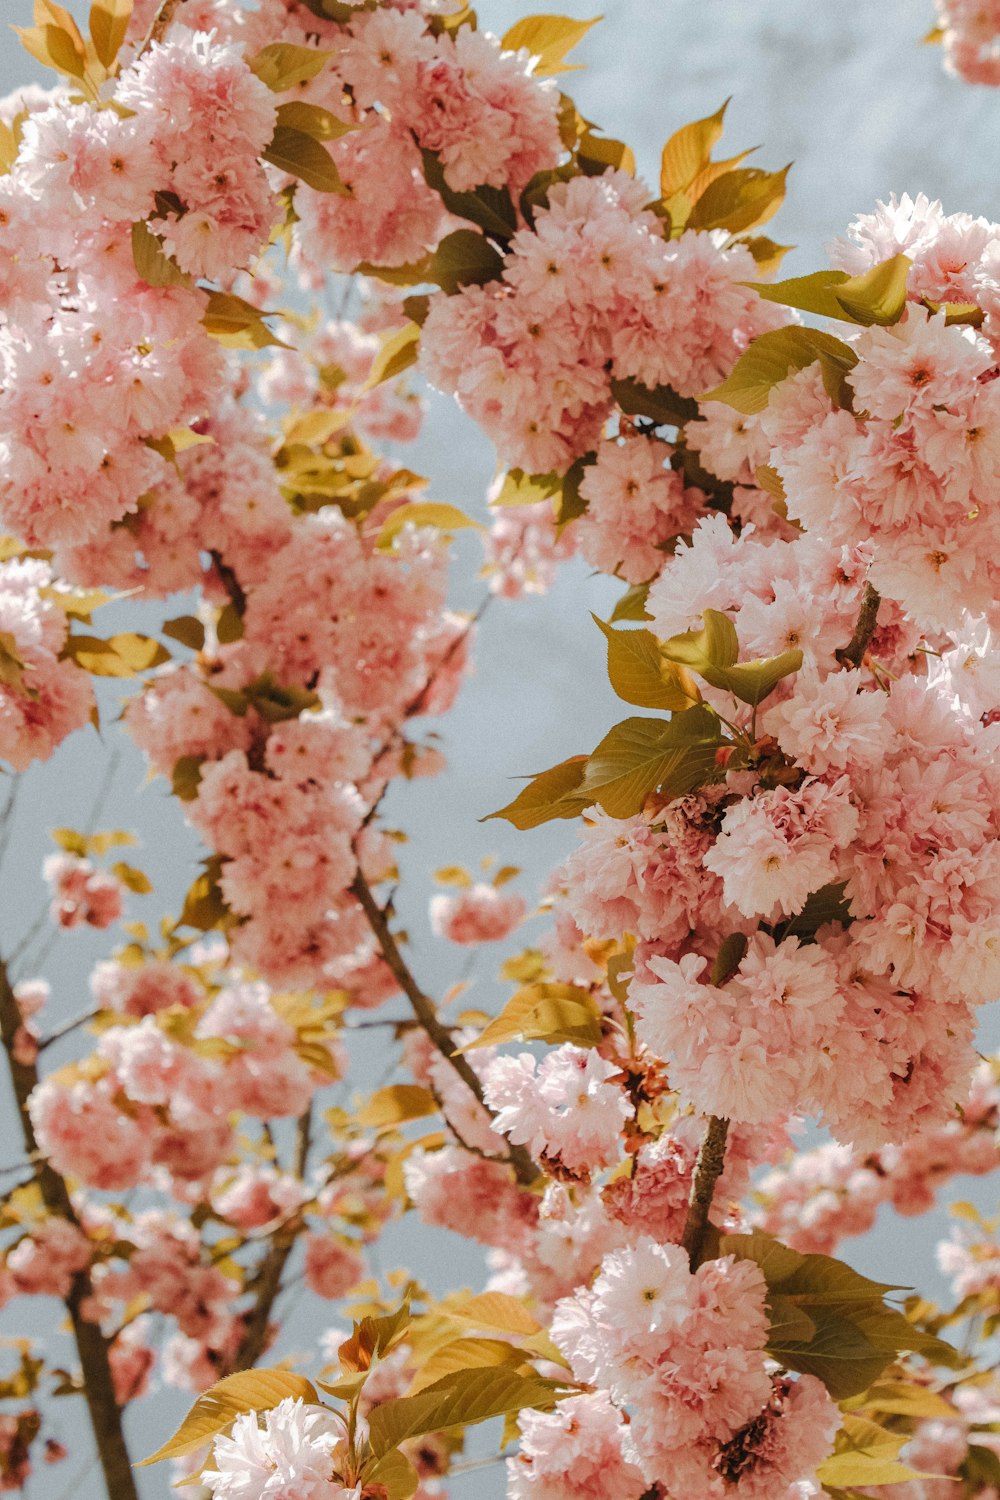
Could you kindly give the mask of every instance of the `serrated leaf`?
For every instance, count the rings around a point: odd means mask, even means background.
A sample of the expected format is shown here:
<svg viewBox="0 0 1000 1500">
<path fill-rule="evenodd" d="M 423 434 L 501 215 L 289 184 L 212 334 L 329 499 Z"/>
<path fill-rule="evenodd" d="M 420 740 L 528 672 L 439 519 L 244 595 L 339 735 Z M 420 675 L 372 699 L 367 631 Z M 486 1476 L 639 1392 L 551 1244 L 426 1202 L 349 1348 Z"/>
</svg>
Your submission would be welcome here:
<svg viewBox="0 0 1000 1500">
<path fill-rule="evenodd" d="M 716 750 L 724 743 L 717 717 L 700 704 L 665 721 L 633 717 L 620 722 L 608 733 L 588 758 L 580 792 L 586 806 L 595 801 L 612 817 L 625 818 L 640 813 L 647 797 L 658 788 L 671 798 L 684 795 L 702 785 L 714 771 Z"/>
<path fill-rule="evenodd" d="M 847 1414 L 836 1440 L 835 1452 L 819 1465 L 816 1475 L 824 1485 L 845 1486 L 893 1484 L 920 1477 L 918 1472 L 898 1461 L 896 1456 L 911 1435 L 905 1431 L 891 1432 L 868 1420 Z"/>
<path fill-rule="evenodd" d="M 409 1500 L 419 1487 L 420 1481 L 417 1469 L 400 1449 L 394 1448 L 370 1465 L 365 1465 L 361 1477 L 367 1494 L 380 1495 L 384 1489 L 390 1500 Z"/>
<path fill-rule="evenodd" d="M 342 1367 L 349 1371 L 367 1371 L 374 1361 L 389 1351 L 405 1334 L 411 1322 L 409 1302 L 405 1300 L 399 1307 L 389 1314 L 367 1316 L 355 1323 L 352 1335 L 339 1346 L 338 1354 Z M 411 1148 L 420 1143 L 409 1143 Z"/>
<path fill-rule="evenodd" d="M 686 227 L 705 231 L 722 227 L 734 234 L 742 233 L 767 223 L 779 209 L 784 199 L 789 165 L 779 172 L 771 173 L 755 168 L 742 168 L 724 174 L 709 185 L 693 207 Z"/>
<path fill-rule="evenodd" d="M 396 1084 L 381 1089 L 375 1092 L 356 1114 L 357 1121 L 367 1128 L 382 1129 L 410 1120 L 426 1117 L 437 1113 L 439 1106 L 432 1092 L 423 1086 L 414 1084 Z"/>
<path fill-rule="evenodd" d="M 214 291 L 209 294 L 202 321 L 206 331 L 228 347 L 258 349 L 273 346 L 284 348 L 290 347 L 274 334 L 264 321 L 265 313 L 235 293 Z"/>
<path fill-rule="evenodd" d="M 554 14 L 542 14 L 523 18 L 504 34 L 501 47 L 512 52 L 525 47 L 536 61 L 534 76 L 545 77 L 575 70 L 580 65 L 568 65 L 562 61 L 602 17 L 584 22 Z"/>
<path fill-rule="evenodd" d="M 580 1046 L 597 1045 L 602 1039 L 601 1012 L 596 1002 L 587 990 L 565 983 L 540 981 L 525 986 L 514 994 L 498 1015 L 476 1039 L 460 1050 L 465 1051 L 515 1040 L 537 1040 L 555 1044 L 567 1042 Z"/>
<path fill-rule="evenodd" d="M 149 227 L 145 221 L 138 221 L 132 224 L 131 237 L 133 260 L 137 273 L 149 286 L 157 288 L 172 286 L 192 287 L 192 280 L 165 251 L 159 238 Z"/>
<path fill-rule="evenodd" d="M 436 1350 L 418 1372 L 409 1389 L 408 1394 L 415 1395 L 441 1378 L 459 1371 L 478 1368 L 515 1367 L 522 1365 L 527 1361 L 525 1351 L 507 1341 L 468 1337 L 455 1340 Z"/>
<path fill-rule="evenodd" d="M 817 362 L 821 365 L 827 390 L 835 401 L 840 398 L 844 378 L 857 362 L 857 355 L 847 344 L 820 330 L 794 326 L 768 331 L 753 340 L 725 381 L 702 396 L 702 400 L 720 401 L 745 414 L 754 415 L 766 410 L 773 387 L 788 376 Z"/>
<path fill-rule="evenodd" d="M 112 67 L 126 35 L 133 8 L 133 0 L 92 0 L 89 16 L 89 31 L 97 57 L 107 69 Z"/>
<path fill-rule="evenodd" d="M 286 43 L 273 43 L 266 46 L 247 61 L 247 67 L 274 92 L 281 92 L 304 84 L 319 75 L 324 69 L 330 57 L 334 55 L 332 51 Z"/>
<path fill-rule="evenodd" d="M 660 189 L 663 200 L 685 191 L 709 163 L 712 149 L 722 136 L 726 109 L 729 102 L 728 98 L 713 115 L 683 126 L 669 138 L 664 146 L 661 159 Z"/>
<path fill-rule="evenodd" d="M 608 651 L 607 664 L 610 683 L 617 695 L 625 701 L 643 707 L 682 712 L 701 701 L 701 693 L 687 669 L 662 655 L 658 639 L 648 630 L 615 630 L 596 616 L 592 617 L 606 638 Z"/>
<path fill-rule="evenodd" d="M 540 1325 L 521 1300 L 508 1294 L 497 1292 L 485 1292 L 471 1297 L 449 1311 L 449 1317 L 469 1327 L 494 1329 L 521 1336 L 530 1336 L 540 1332 Z"/>
<path fill-rule="evenodd" d="M 620 621 L 641 621 L 651 619 L 646 608 L 650 587 L 648 583 L 630 586 L 616 604 L 608 623 L 616 623 Z"/>
<path fill-rule="evenodd" d="M 513 801 L 503 808 L 487 815 L 481 821 L 501 817 L 523 831 L 533 828 L 553 819 L 576 818 L 594 799 L 583 794 L 581 789 L 588 758 L 582 755 L 572 757 L 534 776 Z"/>
<path fill-rule="evenodd" d="M 369 390 L 386 381 L 394 378 L 416 363 L 419 349 L 420 328 L 417 323 L 411 321 L 400 330 L 390 334 L 385 338 L 375 359 L 363 389 Z"/>
<path fill-rule="evenodd" d="M 775 657 L 739 663 L 736 629 L 726 615 L 707 608 L 703 613 L 703 629 L 687 632 L 660 643 L 660 650 L 665 657 L 694 671 L 711 685 L 728 692 L 754 707 L 766 698 L 783 678 L 800 669 L 804 654 L 797 648 L 788 650 Z"/>
<path fill-rule="evenodd" d="M 137 1466 L 142 1467 L 173 1457 L 180 1457 L 193 1452 L 225 1429 L 242 1413 L 269 1410 L 287 1398 L 298 1398 L 313 1405 L 318 1401 L 316 1389 L 307 1378 L 289 1371 L 265 1369 L 246 1371 L 224 1378 L 199 1397 L 172 1438 L 148 1458 L 141 1460 Z"/>
<path fill-rule="evenodd" d="M 499 279 L 504 269 L 504 259 L 483 235 L 473 230 L 459 229 L 446 236 L 429 258 L 426 267 L 426 274 L 418 279 L 425 281 L 433 281 L 449 295 L 456 293 L 465 285 L 480 285 Z"/>
<path fill-rule="evenodd" d="M 163 622 L 162 633 L 195 651 L 202 651 L 205 641 L 205 627 L 198 617 L 188 615 L 174 618 Z"/>
<path fill-rule="evenodd" d="M 479 525 L 455 506 L 439 502 L 413 502 L 400 505 L 391 513 L 382 527 L 376 540 L 376 548 L 381 551 L 389 551 L 395 539 L 408 523 L 418 527 L 431 527 L 448 533 L 463 529 L 482 529 Z"/>
<path fill-rule="evenodd" d="M 279 124 L 267 149 L 263 154 L 263 160 L 297 178 L 316 191 L 351 196 L 350 190 L 343 182 L 332 157 L 319 140 L 301 129 Z"/>
<path fill-rule="evenodd" d="M 758 294 L 766 300 L 861 326 L 896 324 L 906 308 L 908 272 L 912 263 L 906 255 L 898 254 L 877 264 L 862 275 L 851 277 L 842 271 L 828 270 L 767 285 L 755 285 Z"/>
<path fill-rule="evenodd" d="M 555 1404 L 561 1389 L 557 1383 L 537 1376 L 523 1376 L 503 1367 L 459 1371 L 444 1377 L 418 1395 L 386 1401 L 372 1409 L 369 1418 L 369 1439 L 373 1453 L 380 1457 L 407 1439 L 454 1426 L 468 1427 L 493 1418 L 529 1408 L 547 1410 Z"/>
</svg>

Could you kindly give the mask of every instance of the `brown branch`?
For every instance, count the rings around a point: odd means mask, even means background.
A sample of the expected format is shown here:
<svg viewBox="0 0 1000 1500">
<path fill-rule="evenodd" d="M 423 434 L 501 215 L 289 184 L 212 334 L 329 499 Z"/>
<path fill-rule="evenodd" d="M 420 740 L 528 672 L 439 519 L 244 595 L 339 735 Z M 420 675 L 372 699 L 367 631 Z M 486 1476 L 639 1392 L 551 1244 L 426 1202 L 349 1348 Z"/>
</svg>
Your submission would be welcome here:
<svg viewBox="0 0 1000 1500">
<path fill-rule="evenodd" d="M 75 1273 L 65 1303 L 70 1319 L 83 1374 L 83 1388 L 109 1500 L 139 1500 L 122 1426 L 122 1410 L 116 1398 L 109 1358 L 109 1343 L 98 1325 L 85 1319 L 80 1311 L 94 1292 L 88 1270 Z M 48 1212 L 80 1227 L 64 1178 L 41 1156 L 28 1109 L 28 1100 L 39 1079 L 36 1064 L 19 1061 L 14 1051 L 23 1020 L 4 964 L 0 961 L 0 1038 L 4 1047 L 16 1099 L 22 1134 L 27 1155 L 36 1162 L 35 1176 Z"/>
<path fill-rule="evenodd" d="M 281 1290 L 285 1268 L 302 1227 L 299 1222 L 283 1225 L 274 1232 L 270 1246 L 261 1260 L 251 1285 L 255 1298 L 239 1347 L 226 1374 L 253 1368 L 266 1348 L 269 1323 L 274 1304 Z M 312 1110 L 311 1104 L 298 1120 L 294 1172 L 299 1179 L 304 1178 L 311 1144 Z"/>
<path fill-rule="evenodd" d="M 858 669 L 861 665 L 876 629 L 881 597 L 871 584 L 866 581 L 858 618 L 850 643 L 846 647 L 837 651 L 836 656 L 841 665 Z"/>
<path fill-rule="evenodd" d="M 226 563 L 221 553 L 213 549 L 209 554 L 220 580 L 223 585 L 236 613 L 242 618 L 245 613 L 247 604 L 246 595 L 233 568 Z"/>
<path fill-rule="evenodd" d="M 724 1167 L 725 1151 L 729 1123 L 727 1119 L 711 1116 L 698 1155 L 689 1200 L 688 1210 L 680 1244 L 687 1253 L 692 1270 L 698 1265 L 705 1238 L 715 1187 Z"/>
<path fill-rule="evenodd" d="M 481 1081 L 462 1054 L 455 1051 L 450 1030 L 439 1021 L 434 1003 L 420 988 L 401 953 L 385 917 L 359 867 L 350 890 L 361 905 L 384 959 L 411 1005 L 418 1021 L 432 1043 L 471 1091 L 492 1120 L 493 1114 L 485 1103 Z M 510 1144 L 508 1159 L 519 1182 L 527 1186 L 537 1179 L 538 1171 L 524 1147 Z"/>
<path fill-rule="evenodd" d="M 176 13 L 184 0 L 162 0 L 159 10 L 154 20 L 151 30 L 142 49 L 143 53 L 154 43 L 162 40 L 173 21 Z"/>
</svg>

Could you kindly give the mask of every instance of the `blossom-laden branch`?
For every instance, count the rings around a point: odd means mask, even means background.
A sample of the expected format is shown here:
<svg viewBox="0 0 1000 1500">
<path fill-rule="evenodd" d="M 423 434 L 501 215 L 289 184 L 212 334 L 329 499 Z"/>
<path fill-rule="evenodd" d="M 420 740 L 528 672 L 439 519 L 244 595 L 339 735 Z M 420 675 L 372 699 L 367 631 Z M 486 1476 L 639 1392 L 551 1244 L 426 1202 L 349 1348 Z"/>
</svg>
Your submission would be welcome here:
<svg viewBox="0 0 1000 1500">
<path fill-rule="evenodd" d="M 379 906 L 359 867 L 350 890 L 361 906 L 379 946 L 382 956 L 408 999 L 419 1023 L 432 1043 L 471 1091 L 492 1119 L 492 1112 L 484 1102 L 482 1082 L 461 1053 L 456 1052 L 450 1030 L 439 1021 L 434 1003 L 422 990 L 410 970 L 394 938 L 384 911 Z M 538 1172 L 530 1156 L 522 1146 L 510 1145 L 509 1161 L 519 1182 L 527 1186 L 537 1179 Z"/>
<path fill-rule="evenodd" d="M 253 1368 L 267 1347 L 270 1318 L 276 1300 L 282 1289 L 284 1271 L 300 1231 L 295 1225 L 283 1224 L 274 1231 L 271 1244 L 262 1259 L 251 1284 L 255 1297 L 239 1347 L 233 1360 L 230 1373 Z M 300 1182 L 305 1177 L 312 1135 L 312 1110 L 310 1105 L 299 1119 L 297 1124 L 294 1172 Z"/>
<path fill-rule="evenodd" d="M 117 1500 L 139 1500 L 126 1442 L 109 1357 L 110 1343 L 98 1325 L 85 1319 L 82 1310 L 94 1293 L 88 1270 L 75 1271 L 65 1302 L 71 1322 L 82 1371 L 82 1383 L 108 1493 Z M 35 1175 L 47 1211 L 80 1228 L 65 1179 L 40 1155 L 27 1103 L 38 1082 L 37 1066 L 18 1057 L 17 1042 L 22 1025 L 21 1013 L 4 964 L 0 962 L 0 1037 L 5 1051 L 17 1105 L 25 1149 L 29 1158 L 37 1163 Z"/>
<path fill-rule="evenodd" d="M 729 1125 L 728 1119 L 711 1116 L 697 1158 L 681 1243 L 688 1256 L 692 1269 L 697 1266 L 705 1240 L 715 1188 L 724 1166 L 726 1142 Z"/>
<path fill-rule="evenodd" d="M 845 667 L 860 668 L 876 629 L 881 597 L 870 582 L 866 582 L 856 626 L 848 646 L 836 652 L 838 661 Z"/>
</svg>

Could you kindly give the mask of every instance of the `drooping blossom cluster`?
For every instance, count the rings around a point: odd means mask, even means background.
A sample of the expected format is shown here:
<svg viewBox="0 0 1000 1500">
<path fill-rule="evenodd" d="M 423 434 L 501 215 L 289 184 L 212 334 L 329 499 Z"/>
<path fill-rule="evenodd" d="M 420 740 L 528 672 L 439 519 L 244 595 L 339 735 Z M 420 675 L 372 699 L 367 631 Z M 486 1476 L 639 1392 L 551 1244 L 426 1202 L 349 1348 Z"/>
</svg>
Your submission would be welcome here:
<svg viewBox="0 0 1000 1500">
<path fill-rule="evenodd" d="M 941 34 L 939 38 L 944 47 L 946 68 L 967 82 L 996 86 L 1000 83 L 1000 9 L 993 0 L 935 0 Z"/>
<path fill-rule="evenodd" d="M 0 757 L 17 771 L 25 770 L 31 762 L 47 760 L 55 749 L 70 733 L 87 723 L 96 707 L 89 676 L 62 654 L 68 635 L 68 620 L 58 601 L 71 596 L 60 592 L 51 567 L 42 559 L 13 556 L 0 565 Z"/>
</svg>

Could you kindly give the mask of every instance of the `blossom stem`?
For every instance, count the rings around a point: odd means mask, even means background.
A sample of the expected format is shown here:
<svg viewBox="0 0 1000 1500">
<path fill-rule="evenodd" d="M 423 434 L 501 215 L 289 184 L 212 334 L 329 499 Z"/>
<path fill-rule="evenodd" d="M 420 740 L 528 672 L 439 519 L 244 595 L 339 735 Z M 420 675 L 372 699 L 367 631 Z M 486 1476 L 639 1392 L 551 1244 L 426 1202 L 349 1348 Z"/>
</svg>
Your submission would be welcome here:
<svg viewBox="0 0 1000 1500">
<path fill-rule="evenodd" d="M 870 583 L 866 582 L 857 622 L 850 642 L 846 647 L 836 652 L 837 660 L 844 666 L 858 669 L 861 665 L 876 628 L 881 596 Z"/>
<path fill-rule="evenodd" d="M 271 1244 L 262 1259 L 253 1280 L 255 1300 L 229 1374 L 252 1368 L 264 1352 L 267 1343 L 268 1327 L 274 1304 L 283 1287 L 283 1275 L 300 1230 L 286 1224 L 274 1233 Z M 312 1135 L 312 1105 L 298 1119 L 294 1168 L 295 1175 L 301 1180 L 305 1177 Z"/>
<path fill-rule="evenodd" d="M 455 1051 L 450 1030 L 439 1021 L 434 1003 L 422 990 L 410 970 L 394 938 L 385 916 L 359 867 L 351 887 L 352 893 L 361 905 L 384 959 L 410 1003 L 418 1021 L 432 1043 L 473 1093 L 477 1100 L 492 1118 L 492 1113 L 485 1104 L 481 1081 L 462 1054 Z M 537 1180 L 538 1172 L 530 1156 L 522 1146 L 511 1145 L 508 1159 L 519 1182 L 526 1186 Z"/>
<path fill-rule="evenodd" d="M 161 41 L 172 22 L 183 0 L 163 0 L 155 19 L 149 36 L 142 50 L 145 51 L 152 43 Z"/>
<path fill-rule="evenodd" d="M 94 1293 L 88 1270 L 76 1271 L 65 1299 L 82 1368 L 83 1388 L 109 1500 L 139 1500 L 122 1425 L 122 1410 L 116 1398 L 109 1357 L 109 1343 L 98 1325 L 83 1318 L 81 1310 Z M 0 1034 L 15 1095 L 26 1154 L 37 1163 L 36 1179 L 47 1210 L 80 1228 L 64 1177 L 40 1154 L 28 1108 L 28 1099 L 39 1080 L 36 1064 L 17 1059 L 16 1042 L 23 1020 L 4 964 L 0 961 Z"/>
<path fill-rule="evenodd" d="M 724 1166 L 726 1141 L 729 1125 L 728 1119 L 711 1116 L 698 1154 L 681 1243 L 688 1256 L 692 1269 L 697 1268 L 708 1227 L 710 1210 L 716 1185 Z"/>
</svg>

